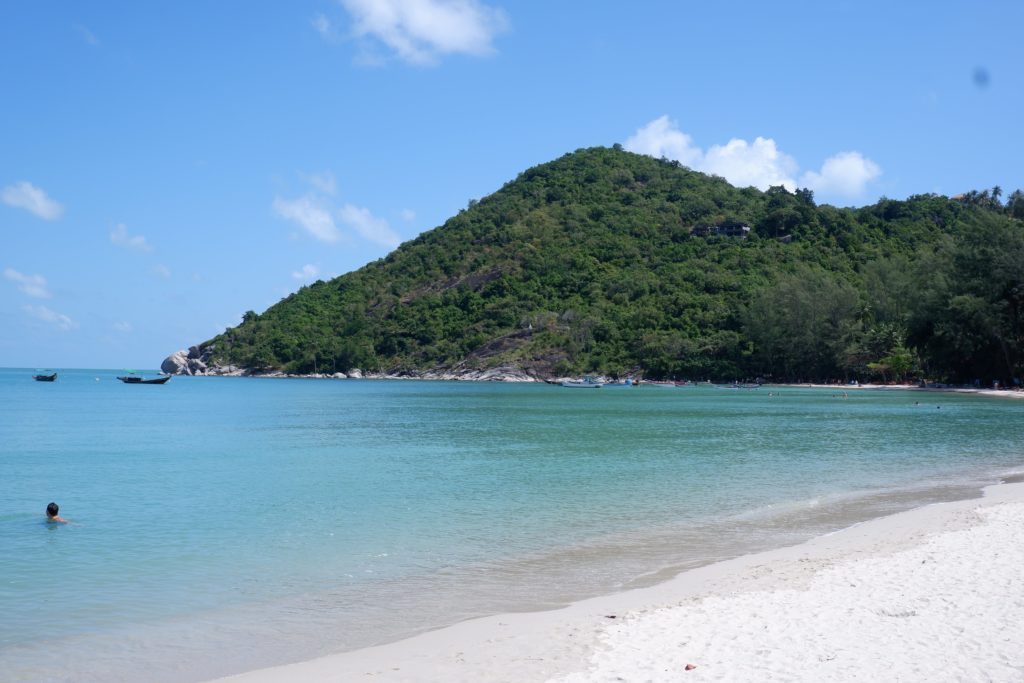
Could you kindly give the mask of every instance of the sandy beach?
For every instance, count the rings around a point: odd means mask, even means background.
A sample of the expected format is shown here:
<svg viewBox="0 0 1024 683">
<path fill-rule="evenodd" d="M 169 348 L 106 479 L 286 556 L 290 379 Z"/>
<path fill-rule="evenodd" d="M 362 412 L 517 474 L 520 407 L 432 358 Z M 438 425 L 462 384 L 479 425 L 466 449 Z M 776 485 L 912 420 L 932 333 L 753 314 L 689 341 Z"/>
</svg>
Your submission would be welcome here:
<svg viewBox="0 0 1024 683">
<path fill-rule="evenodd" d="M 281 681 L 561 681 L 819 681 L 874 680 L 1024 681 L 1024 485 L 1013 478 L 1007 483 L 986 488 L 981 498 L 932 505 L 864 523 L 796 546 L 750 555 L 685 572 L 657 586 L 591 599 L 549 612 L 508 614 L 469 621 L 402 641 L 220 679 L 237 683 L 265 683 Z"/>
<path fill-rule="evenodd" d="M 766 384 L 761 386 L 772 389 L 814 388 L 832 390 L 838 393 L 853 391 L 909 391 L 936 394 L 948 393 L 953 394 L 963 394 L 1013 399 L 1024 399 L 1024 391 L 1014 388 L 1004 388 L 1000 389 L 990 388 L 952 386 L 921 386 L 917 384 L 877 384 L 869 383 L 847 384 L 831 384 L 801 383 L 799 384 Z"/>
</svg>

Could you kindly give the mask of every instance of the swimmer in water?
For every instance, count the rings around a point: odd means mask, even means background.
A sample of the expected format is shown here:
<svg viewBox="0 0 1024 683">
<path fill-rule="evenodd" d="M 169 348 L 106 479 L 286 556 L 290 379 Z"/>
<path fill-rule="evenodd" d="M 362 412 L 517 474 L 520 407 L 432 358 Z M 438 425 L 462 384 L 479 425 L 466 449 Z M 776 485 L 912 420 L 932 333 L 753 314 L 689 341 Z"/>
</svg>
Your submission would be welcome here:
<svg viewBox="0 0 1024 683">
<path fill-rule="evenodd" d="M 54 502 L 50 502 L 46 508 L 47 522 L 54 523 L 67 523 L 67 520 L 59 516 L 59 506 Z"/>
</svg>

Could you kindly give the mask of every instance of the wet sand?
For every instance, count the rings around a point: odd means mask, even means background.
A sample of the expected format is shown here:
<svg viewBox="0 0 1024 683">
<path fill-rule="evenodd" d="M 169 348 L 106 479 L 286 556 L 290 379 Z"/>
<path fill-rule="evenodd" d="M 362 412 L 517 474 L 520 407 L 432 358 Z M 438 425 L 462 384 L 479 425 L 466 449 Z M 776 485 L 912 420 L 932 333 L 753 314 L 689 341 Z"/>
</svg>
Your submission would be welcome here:
<svg viewBox="0 0 1024 683">
<path fill-rule="evenodd" d="M 986 488 L 983 498 L 931 505 L 871 521 L 796 546 L 746 556 L 689 571 L 656 586 L 581 601 L 561 610 L 506 614 L 469 621 L 398 642 L 220 679 L 237 683 L 265 683 L 281 681 L 561 681 L 796 680 L 800 681 L 879 680 L 1024 680 L 1024 524 L 1024 477 L 1011 477 L 1004 484 Z"/>
</svg>

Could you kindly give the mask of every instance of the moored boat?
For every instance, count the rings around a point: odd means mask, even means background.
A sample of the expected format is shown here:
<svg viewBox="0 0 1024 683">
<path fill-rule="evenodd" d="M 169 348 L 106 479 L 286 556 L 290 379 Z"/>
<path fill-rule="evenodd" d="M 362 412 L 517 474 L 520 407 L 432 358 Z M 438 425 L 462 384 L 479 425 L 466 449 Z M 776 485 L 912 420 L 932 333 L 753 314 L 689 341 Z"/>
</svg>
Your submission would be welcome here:
<svg viewBox="0 0 1024 683">
<path fill-rule="evenodd" d="M 560 386 L 570 388 L 600 388 L 604 386 L 604 384 L 595 380 L 592 376 L 587 376 L 580 380 L 565 380 L 560 383 Z"/>
<path fill-rule="evenodd" d="M 170 375 L 154 378 L 147 379 L 141 376 L 129 375 L 116 377 L 125 384 L 165 384 L 171 377 Z"/>
<path fill-rule="evenodd" d="M 56 372 L 49 375 L 38 374 L 33 376 L 34 381 L 47 382 L 54 382 L 58 376 Z"/>
</svg>

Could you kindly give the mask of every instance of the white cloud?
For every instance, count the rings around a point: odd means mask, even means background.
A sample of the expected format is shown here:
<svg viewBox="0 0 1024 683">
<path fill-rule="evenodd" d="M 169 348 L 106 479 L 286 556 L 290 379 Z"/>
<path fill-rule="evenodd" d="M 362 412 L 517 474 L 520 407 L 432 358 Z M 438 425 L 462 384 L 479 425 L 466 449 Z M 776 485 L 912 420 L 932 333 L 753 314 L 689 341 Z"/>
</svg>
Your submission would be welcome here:
<svg viewBox="0 0 1024 683">
<path fill-rule="evenodd" d="M 388 222 L 384 219 L 374 217 L 368 209 L 349 204 L 345 204 L 339 212 L 339 217 L 342 222 L 353 229 L 366 240 L 391 248 L 397 247 L 403 241 L 391 228 Z"/>
<path fill-rule="evenodd" d="M 133 332 L 133 327 L 131 323 L 126 321 L 117 322 L 113 325 L 113 329 L 118 332 L 127 334 Z"/>
<path fill-rule="evenodd" d="M 318 33 L 325 38 L 332 38 L 334 34 L 333 27 L 329 19 L 323 13 L 318 13 L 311 22 L 311 24 Z"/>
<path fill-rule="evenodd" d="M 404 209 L 400 211 L 400 216 L 403 220 L 407 222 L 411 222 L 415 220 L 416 216 L 415 210 L 408 209 Z"/>
<path fill-rule="evenodd" d="M 337 242 L 341 236 L 329 211 L 325 208 L 313 197 L 308 195 L 294 200 L 286 200 L 279 197 L 274 200 L 273 207 L 277 214 L 283 218 L 298 224 L 315 238 L 325 242 Z"/>
<path fill-rule="evenodd" d="M 721 176 L 737 187 L 753 186 L 766 191 L 767 187 L 782 185 L 793 191 L 797 186 L 798 164 L 793 158 L 780 150 L 772 138 L 758 137 L 752 142 L 734 138 L 724 145 L 713 145 L 705 151 L 695 144 L 690 136 L 680 130 L 677 123 L 663 115 L 642 127 L 625 141 L 626 149 L 638 153 L 674 159 L 696 170 Z M 881 167 L 857 152 L 843 152 L 827 159 L 819 172 L 807 171 L 800 178 L 800 185 L 822 193 L 849 197 L 861 195 L 869 183 L 881 175 Z"/>
<path fill-rule="evenodd" d="M 48 197 L 43 190 L 26 181 L 21 181 L 4 188 L 0 193 L 0 198 L 5 204 L 26 210 L 35 215 L 46 220 L 55 220 L 63 214 L 63 208 L 60 204 Z"/>
<path fill-rule="evenodd" d="M 292 200 L 276 197 L 273 203 L 274 210 L 281 217 L 299 225 L 318 240 L 331 243 L 351 239 L 347 231 L 343 232 L 340 226 L 349 228 L 365 240 L 391 248 L 399 245 L 402 239 L 391 227 L 387 220 L 374 216 L 368 209 L 346 203 L 337 210 L 334 197 L 337 190 L 335 176 L 329 171 L 316 174 L 299 174 L 312 188 L 303 196 Z M 308 265 L 301 271 L 291 273 L 298 280 L 310 280 L 320 273 L 312 265 Z M 406 220 L 412 220 L 416 217 L 413 211 L 406 209 L 399 214 Z"/>
<path fill-rule="evenodd" d="M 85 42 L 93 46 L 99 45 L 99 40 L 91 30 L 85 26 L 80 24 L 74 25 L 75 30 L 79 33 Z"/>
<path fill-rule="evenodd" d="M 132 236 L 128 234 L 126 226 L 120 222 L 110 234 L 110 240 L 114 245 L 129 249 L 146 252 L 153 252 L 153 247 L 148 244 L 144 236 L 140 235 Z"/>
<path fill-rule="evenodd" d="M 488 6 L 476 0 L 339 0 L 352 17 L 354 36 L 375 39 L 392 49 L 405 62 L 420 65 L 434 64 L 441 55 L 460 53 L 480 56 L 495 52 L 492 43 L 495 36 L 507 28 L 508 23 L 505 13 L 500 9 Z"/>
<path fill-rule="evenodd" d="M 319 269 L 314 265 L 310 264 L 306 264 L 298 271 L 292 272 L 292 276 L 294 279 L 306 282 L 310 282 L 316 279 L 319 274 Z"/>
<path fill-rule="evenodd" d="M 154 266 L 153 271 L 154 274 L 163 279 L 170 279 L 171 275 L 170 269 L 166 266 L 162 264 L 157 264 L 159 265 Z"/>
<path fill-rule="evenodd" d="M 44 306 L 25 305 L 23 308 L 28 314 L 38 319 L 51 324 L 61 330 L 66 331 L 77 328 L 79 325 L 67 316 L 54 311 Z"/>
<path fill-rule="evenodd" d="M 814 191 L 852 197 L 862 195 L 867 185 L 881 175 L 881 170 L 878 165 L 858 152 L 841 152 L 827 159 L 823 164 L 820 172 L 808 171 L 802 177 L 802 184 Z"/>
<path fill-rule="evenodd" d="M 327 171 L 317 174 L 310 174 L 303 177 L 317 190 L 327 195 L 336 195 L 336 180 L 332 172 Z"/>
<path fill-rule="evenodd" d="M 4 277 L 9 280 L 17 284 L 19 290 L 32 297 L 39 298 L 51 298 L 51 294 L 47 288 L 47 280 L 41 275 L 25 275 L 9 267 L 4 269 Z"/>
<path fill-rule="evenodd" d="M 792 191 L 797 188 L 793 176 L 797 169 L 797 164 L 791 157 L 779 151 L 774 140 L 758 137 L 752 144 L 740 139 L 732 139 L 725 145 L 714 145 L 708 149 L 704 157 L 700 170 L 724 177 L 738 187 L 754 186 L 764 190 L 771 186 L 783 185 Z"/>
<path fill-rule="evenodd" d="M 637 130 L 635 134 L 626 140 L 625 148 L 634 152 L 659 158 L 663 157 L 676 160 L 689 167 L 694 168 L 699 166 L 703 158 L 703 151 L 693 144 L 692 138 L 678 129 L 677 125 L 665 115 L 653 120 L 645 126 Z"/>
</svg>

